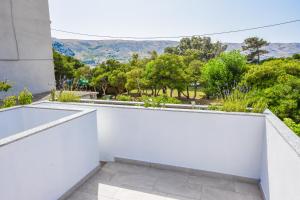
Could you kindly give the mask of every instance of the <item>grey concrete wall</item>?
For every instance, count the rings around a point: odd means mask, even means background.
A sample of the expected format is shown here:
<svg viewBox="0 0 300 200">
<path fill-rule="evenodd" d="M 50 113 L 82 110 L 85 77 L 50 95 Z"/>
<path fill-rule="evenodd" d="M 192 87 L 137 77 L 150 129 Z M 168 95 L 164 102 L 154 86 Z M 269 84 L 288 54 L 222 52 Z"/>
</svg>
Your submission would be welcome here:
<svg viewBox="0 0 300 200">
<path fill-rule="evenodd" d="M 7 80 L 13 85 L 13 89 L 8 93 L 6 95 L 16 94 L 26 86 L 32 93 L 40 93 L 48 91 L 55 86 L 54 70 L 52 53 L 49 12 L 48 4 L 48 0 L 1 0 L 0 13 L 0 80 Z M 4 94 L 0 94 L 0 98 L 3 97 Z"/>
</svg>

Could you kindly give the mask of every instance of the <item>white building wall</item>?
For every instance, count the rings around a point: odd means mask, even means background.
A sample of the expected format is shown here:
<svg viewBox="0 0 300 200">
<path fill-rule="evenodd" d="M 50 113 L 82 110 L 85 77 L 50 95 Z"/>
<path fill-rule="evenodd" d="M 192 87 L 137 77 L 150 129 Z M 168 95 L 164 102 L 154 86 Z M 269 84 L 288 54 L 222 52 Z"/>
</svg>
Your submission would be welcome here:
<svg viewBox="0 0 300 200">
<path fill-rule="evenodd" d="M 51 42 L 50 24 L 48 4 L 48 0 L 1 0 L 0 13 L 0 81 L 7 80 L 13 85 L 13 90 L 6 94 L 0 94 L 0 98 L 6 95 L 11 95 L 17 93 L 26 87 L 33 93 L 40 93 L 50 91 L 55 85 L 54 71 L 53 62 Z"/>
<path fill-rule="evenodd" d="M 265 123 L 265 119 L 263 115 L 240 114 L 226 113 L 211 111 L 197 111 L 164 109 L 138 108 L 127 106 L 109 106 L 107 105 L 79 104 L 43 103 L 36 106 L 68 108 L 90 108 L 97 109 L 97 119 L 100 159 L 104 161 L 110 161 L 117 157 L 149 162 L 221 173 L 257 179 L 260 179 L 261 154 Z"/>
<path fill-rule="evenodd" d="M 56 124 L 43 129 L 28 136 L 4 145 L 0 145 L 0 200 L 53 200 L 57 199 L 63 195 L 89 173 L 99 166 L 99 154 L 97 140 L 96 112 L 92 111 L 83 115 L 79 115 L 75 118 L 69 118 Z M 44 117 L 42 114 L 40 117 Z"/>
<path fill-rule="evenodd" d="M 294 147 L 293 149 L 293 144 L 300 144 L 300 139 L 285 126 L 284 123 L 271 113 L 266 113 L 266 135 L 263 160 L 262 159 L 261 181 L 261 185 L 266 198 L 266 200 L 299 200 L 300 198 L 300 155 Z"/>
<path fill-rule="evenodd" d="M 65 110 L 43 109 L 34 108 L 26 107 L 16 107 L 7 109 L 3 110 L 0 110 L 0 125 L 1 129 L 0 134 L 0 139 L 13 135 L 13 134 L 21 132 L 52 121 L 57 120 L 66 116 L 77 113 L 78 111 Z"/>
</svg>

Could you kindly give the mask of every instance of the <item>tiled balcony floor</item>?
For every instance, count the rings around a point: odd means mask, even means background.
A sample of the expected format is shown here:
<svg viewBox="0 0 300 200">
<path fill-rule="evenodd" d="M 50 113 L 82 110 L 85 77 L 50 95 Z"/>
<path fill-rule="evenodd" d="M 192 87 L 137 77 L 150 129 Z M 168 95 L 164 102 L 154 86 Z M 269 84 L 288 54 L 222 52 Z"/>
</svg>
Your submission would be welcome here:
<svg viewBox="0 0 300 200">
<path fill-rule="evenodd" d="M 262 200 L 260 191 L 257 185 L 228 178 L 223 178 L 206 175 L 194 175 L 190 173 L 159 169 L 149 167 L 120 163 L 107 163 L 104 167 L 86 182 L 71 195 L 67 200 Z"/>
</svg>

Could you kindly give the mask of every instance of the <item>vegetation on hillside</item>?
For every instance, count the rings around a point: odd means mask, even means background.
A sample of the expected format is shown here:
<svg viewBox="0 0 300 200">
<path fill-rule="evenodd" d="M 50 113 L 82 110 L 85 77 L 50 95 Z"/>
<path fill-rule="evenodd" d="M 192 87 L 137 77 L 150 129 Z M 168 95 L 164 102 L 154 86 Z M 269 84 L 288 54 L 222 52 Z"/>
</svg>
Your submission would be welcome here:
<svg viewBox="0 0 300 200">
<path fill-rule="evenodd" d="M 54 52 L 56 80 L 61 88 L 74 89 L 81 88 L 98 91 L 101 96 L 108 97 L 107 95 L 115 96 L 118 100 L 137 100 L 147 102 L 149 106 L 155 106 L 156 101 L 165 103 L 174 102 L 174 98 L 180 101 L 189 102 L 193 101 L 210 103 L 216 101 L 222 105 L 210 107 L 228 111 L 263 112 L 267 106 L 273 112 L 282 119 L 296 132 L 300 119 L 300 69 L 299 54 L 289 58 L 277 58 L 261 61 L 261 55 L 267 52 L 261 48 L 269 44 L 262 39 L 254 37 L 246 39 L 244 45 L 244 52 L 235 51 L 225 52 L 226 46 L 219 42 L 213 43 L 209 38 L 194 37 L 182 39 L 177 46 L 165 48 L 165 53 L 158 55 L 156 51 L 149 52 L 149 56 L 141 59 L 138 54 L 133 54 L 129 62 L 122 63 L 113 59 L 103 62 L 94 68 L 90 68 L 84 65 L 77 60 Z"/>
</svg>

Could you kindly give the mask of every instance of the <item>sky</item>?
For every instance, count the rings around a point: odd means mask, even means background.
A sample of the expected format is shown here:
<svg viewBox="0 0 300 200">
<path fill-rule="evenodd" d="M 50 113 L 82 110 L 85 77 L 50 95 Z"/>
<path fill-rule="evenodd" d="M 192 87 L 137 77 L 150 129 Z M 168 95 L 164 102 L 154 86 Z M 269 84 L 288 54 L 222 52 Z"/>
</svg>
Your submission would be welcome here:
<svg viewBox="0 0 300 200">
<path fill-rule="evenodd" d="M 266 25 L 298 19 L 300 19 L 300 0 L 49 0 L 51 27 L 62 30 L 99 35 L 108 35 L 120 37 L 142 37 L 192 35 L 202 34 L 240 29 Z M 300 42 L 300 22 L 261 30 L 259 30 L 211 36 L 214 41 L 229 42 L 241 42 L 246 38 L 250 36 L 256 36 L 261 37 L 270 42 Z M 52 31 L 52 37 L 60 38 L 79 39 L 102 39 L 100 38 L 74 35 Z"/>
</svg>

